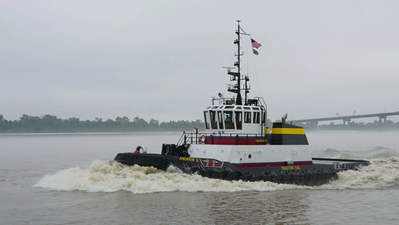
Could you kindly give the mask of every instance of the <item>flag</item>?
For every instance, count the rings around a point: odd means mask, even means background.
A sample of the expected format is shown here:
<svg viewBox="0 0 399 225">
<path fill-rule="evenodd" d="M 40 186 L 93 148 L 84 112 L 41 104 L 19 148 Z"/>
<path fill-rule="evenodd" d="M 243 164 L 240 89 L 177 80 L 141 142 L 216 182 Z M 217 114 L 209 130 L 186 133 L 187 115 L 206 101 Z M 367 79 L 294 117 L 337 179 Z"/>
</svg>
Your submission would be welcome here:
<svg viewBox="0 0 399 225">
<path fill-rule="evenodd" d="M 258 55 L 259 55 L 259 52 L 257 50 L 253 49 L 253 54 Z"/>
<path fill-rule="evenodd" d="M 261 44 L 257 42 L 253 39 L 251 37 L 252 47 L 257 49 L 258 48 L 262 46 Z"/>
</svg>

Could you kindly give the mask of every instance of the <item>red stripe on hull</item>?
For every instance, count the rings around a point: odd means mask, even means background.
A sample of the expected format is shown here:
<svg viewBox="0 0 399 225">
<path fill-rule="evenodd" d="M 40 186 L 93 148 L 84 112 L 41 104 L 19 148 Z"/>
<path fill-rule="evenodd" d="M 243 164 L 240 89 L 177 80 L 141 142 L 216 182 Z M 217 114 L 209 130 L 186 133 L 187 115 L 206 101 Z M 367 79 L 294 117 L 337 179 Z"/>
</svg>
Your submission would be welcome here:
<svg viewBox="0 0 399 225">
<path fill-rule="evenodd" d="M 284 166 L 288 166 L 288 165 L 286 162 L 283 162 L 279 163 L 257 163 L 239 164 L 232 164 L 238 168 L 259 167 L 268 167 L 266 166 L 275 167 Z M 313 162 L 311 161 L 309 162 L 296 162 L 292 165 L 289 165 L 290 166 L 298 166 L 313 165 Z"/>
<path fill-rule="evenodd" d="M 222 145 L 264 145 L 268 142 L 267 141 L 265 138 L 261 137 L 217 137 L 214 136 L 213 138 L 209 136 L 207 136 L 205 142 L 205 144 Z"/>
<path fill-rule="evenodd" d="M 297 166 L 309 165 L 313 165 L 313 162 L 311 161 L 309 162 L 295 162 L 294 165 Z"/>
</svg>

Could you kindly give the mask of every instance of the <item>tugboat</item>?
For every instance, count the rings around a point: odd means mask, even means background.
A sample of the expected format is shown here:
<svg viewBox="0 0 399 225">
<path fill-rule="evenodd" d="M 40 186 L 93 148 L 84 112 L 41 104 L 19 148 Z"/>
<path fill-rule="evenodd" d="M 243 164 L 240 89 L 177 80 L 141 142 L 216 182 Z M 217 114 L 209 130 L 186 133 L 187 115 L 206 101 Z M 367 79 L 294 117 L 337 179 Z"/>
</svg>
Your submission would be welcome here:
<svg viewBox="0 0 399 225">
<path fill-rule="evenodd" d="M 250 89 L 248 85 L 249 79 L 248 75 L 242 75 L 240 67 L 240 58 L 242 54 L 240 45 L 241 39 L 240 35 L 248 35 L 240 28 L 240 21 L 238 21 L 238 28 L 236 32 L 237 38 L 234 42 L 237 46 L 237 60 L 232 67 L 227 68 L 232 84 L 228 85 L 228 91 L 237 95 L 233 97 L 226 97 L 221 93 L 212 98 L 212 104 L 204 109 L 205 131 L 200 133 L 196 127 L 194 132 L 184 132 L 176 144 L 163 144 L 159 154 L 149 154 L 139 145 L 135 152 L 119 153 L 114 160 L 120 163 L 131 166 L 136 164 L 142 166 L 154 167 L 165 171 L 171 165 L 180 168 L 183 172 L 193 174 L 197 173 L 204 177 L 228 180 L 263 181 L 303 185 L 321 185 L 338 178 L 338 172 L 350 169 L 355 170 L 361 167 L 370 165 L 370 161 L 362 160 L 319 158 L 312 158 L 304 128 L 286 122 L 287 114 L 278 122 L 273 123 L 271 131 L 267 126 L 267 105 L 262 97 L 247 98 Z M 137 153 L 141 147 L 141 154 Z"/>
</svg>

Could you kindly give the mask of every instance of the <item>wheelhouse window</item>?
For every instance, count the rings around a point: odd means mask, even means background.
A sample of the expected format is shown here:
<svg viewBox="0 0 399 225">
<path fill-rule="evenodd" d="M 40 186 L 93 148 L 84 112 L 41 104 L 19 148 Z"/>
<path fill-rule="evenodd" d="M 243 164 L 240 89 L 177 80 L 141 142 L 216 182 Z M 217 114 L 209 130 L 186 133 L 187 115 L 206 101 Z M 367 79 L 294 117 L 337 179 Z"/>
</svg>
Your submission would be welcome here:
<svg viewBox="0 0 399 225">
<path fill-rule="evenodd" d="M 240 111 L 236 111 L 235 114 L 236 122 L 237 130 L 242 130 L 242 112 Z"/>
<path fill-rule="evenodd" d="M 232 117 L 233 119 L 233 112 L 231 111 L 224 111 L 224 116 L 225 128 L 228 129 L 235 129 L 234 123 Z"/>
<path fill-rule="evenodd" d="M 260 122 L 260 113 L 258 112 L 254 112 L 253 121 L 253 123 L 259 124 Z"/>
<path fill-rule="evenodd" d="M 219 125 L 219 129 L 224 129 L 223 126 L 224 128 L 223 123 L 223 118 L 222 111 L 218 111 L 217 114 L 218 112 L 218 119 Z"/>
<path fill-rule="evenodd" d="M 213 129 L 217 129 L 216 115 L 216 111 L 210 111 L 210 115 L 211 127 Z"/>
<path fill-rule="evenodd" d="M 247 123 L 251 123 L 251 112 L 244 112 L 244 122 Z"/>
<path fill-rule="evenodd" d="M 205 127 L 206 129 L 210 129 L 210 121 L 209 112 L 207 111 L 205 111 L 204 114 Z"/>
</svg>

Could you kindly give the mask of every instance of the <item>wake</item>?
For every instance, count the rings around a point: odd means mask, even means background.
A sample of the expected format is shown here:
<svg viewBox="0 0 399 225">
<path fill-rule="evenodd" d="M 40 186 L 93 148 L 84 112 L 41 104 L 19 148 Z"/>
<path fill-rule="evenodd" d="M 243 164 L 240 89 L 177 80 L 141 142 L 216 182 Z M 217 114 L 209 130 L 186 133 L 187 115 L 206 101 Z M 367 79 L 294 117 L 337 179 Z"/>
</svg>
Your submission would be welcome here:
<svg viewBox="0 0 399 225">
<path fill-rule="evenodd" d="M 192 175 L 186 174 L 171 165 L 166 172 L 152 167 L 128 166 L 124 165 L 112 160 L 108 162 L 98 161 L 94 161 L 90 167 L 85 169 L 79 167 L 75 167 L 63 170 L 53 174 L 46 175 L 37 182 L 33 187 L 37 187 L 61 191 L 72 191 L 76 190 L 90 192 L 107 192 L 128 191 L 134 193 L 146 193 L 169 192 L 181 191 L 186 192 L 228 192 L 251 191 L 268 191 L 300 189 L 368 189 L 385 188 L 394 186 L 398 186 L 399 172 L 399 163 L 397 157 L 393 157 L 386 159 L 376 159 L 371 161 L 372 164 L 357 171 L 347 171 L 338 173 L 338 180 L 329 183 L 321 186 L 312 187 L 287 184 L 279 184 L 261 181 L 257 182 L 230 181 L 206 178 L 199 175 Z"/>
</svg>

